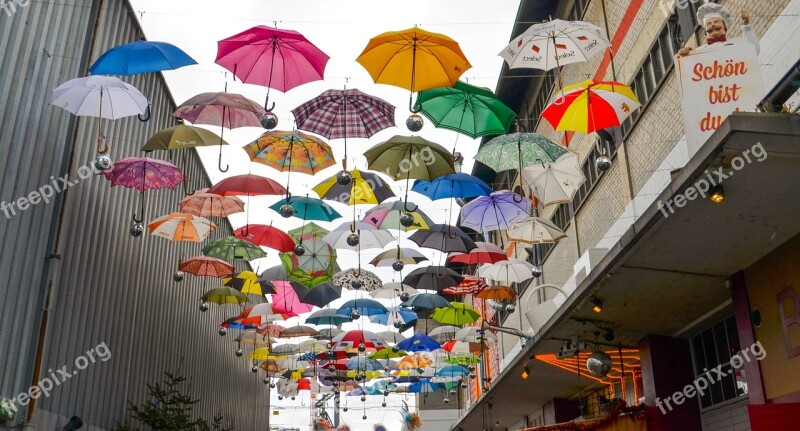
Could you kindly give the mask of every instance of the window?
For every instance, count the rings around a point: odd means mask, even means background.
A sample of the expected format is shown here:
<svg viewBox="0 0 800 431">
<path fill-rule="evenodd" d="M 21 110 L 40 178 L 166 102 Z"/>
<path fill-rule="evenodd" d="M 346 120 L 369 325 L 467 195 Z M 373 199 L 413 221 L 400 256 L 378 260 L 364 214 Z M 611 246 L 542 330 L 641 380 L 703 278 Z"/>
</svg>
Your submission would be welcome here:
<svg viewBox="0 0 800 431">
<path fill-rule="evenodd" d="M 714 381 L 700 398 L 701 408 L 707 408 L 737 397 L 747 395 L 747 387 L 743 369 L 733 369 L 730 363 L 732 356 L 737 354 L 741 350 L 736 325 L 735 318 L 731 316 L 690 339 L 695 377 L 704 377 L 709 381 Z M 726 375 L 720 379 L 718 373 L 709 371 L 721 366 L 721 372 Z"/>
</svg>

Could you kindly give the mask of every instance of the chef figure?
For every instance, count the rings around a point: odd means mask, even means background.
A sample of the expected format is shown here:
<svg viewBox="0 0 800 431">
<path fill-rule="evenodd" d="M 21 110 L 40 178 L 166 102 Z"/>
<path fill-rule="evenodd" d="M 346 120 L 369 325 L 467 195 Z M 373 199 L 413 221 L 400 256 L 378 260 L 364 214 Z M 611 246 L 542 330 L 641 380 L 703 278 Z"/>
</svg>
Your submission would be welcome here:
<svg viewBox="0 0 800 431">
<path fill-rule="evenodd" d="M 717 43 L 728 44 L 736 40 L 727 38 L 728 31 L 733 24 L 732 14 L 728 8 L 722 5 L 715 3 L 707 3 L 698 8 L 697 15 L 698 22 L 702 22 L 706 33 L 706 46 L 710 46 Z M 747 10 L 741 11 L 742 35 L 745 41 L 754 45 L 757 53 L 759 52 L 760 46 L 757 38 L 750 24 L 750 16 Z M 678 50 L 678 56 L 691 55 L 692 47 L 685 47 Z M 697 49 L 702 51 L 705 47 L 701 46 Z"/>
</svg>

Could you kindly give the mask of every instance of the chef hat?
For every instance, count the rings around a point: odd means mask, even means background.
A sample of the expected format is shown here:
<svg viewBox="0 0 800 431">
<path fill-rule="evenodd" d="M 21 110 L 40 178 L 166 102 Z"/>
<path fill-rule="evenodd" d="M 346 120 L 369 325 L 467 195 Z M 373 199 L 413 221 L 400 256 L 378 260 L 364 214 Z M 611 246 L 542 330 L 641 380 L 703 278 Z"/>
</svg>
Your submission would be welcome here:
<svg viewBox="0 0 800 431">
<path fill-rule="evenodd" d="M 724 22 L 727 28 L 731 28 L 733 21 L 730 10 L 725 6 L 715 3 L 707 3 L 698 8 L 697 15 L 698 21 L 703 23 L 704 27 L 711 19 L 722 19 Z"/>
</svg>

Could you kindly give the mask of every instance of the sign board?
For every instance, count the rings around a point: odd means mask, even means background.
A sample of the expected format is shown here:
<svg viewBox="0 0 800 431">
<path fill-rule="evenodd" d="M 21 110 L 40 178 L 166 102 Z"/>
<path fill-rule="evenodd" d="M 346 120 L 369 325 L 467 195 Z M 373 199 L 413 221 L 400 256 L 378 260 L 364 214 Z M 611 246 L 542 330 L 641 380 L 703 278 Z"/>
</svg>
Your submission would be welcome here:
<svg viewBox="0 0 800 431">
<path fill-rule="evenodd" d="M 702 146 L 732 112 L 753 112 L 765 94 L 764 86 L 757 54 L 753 45 L 742 40 L 723 44 L 719 43 L 699 48 L 690 55 L 678 58 L 676 69 L 680 85 L 683 111 L 687 142 L 690 157 Z"/>
</svg>

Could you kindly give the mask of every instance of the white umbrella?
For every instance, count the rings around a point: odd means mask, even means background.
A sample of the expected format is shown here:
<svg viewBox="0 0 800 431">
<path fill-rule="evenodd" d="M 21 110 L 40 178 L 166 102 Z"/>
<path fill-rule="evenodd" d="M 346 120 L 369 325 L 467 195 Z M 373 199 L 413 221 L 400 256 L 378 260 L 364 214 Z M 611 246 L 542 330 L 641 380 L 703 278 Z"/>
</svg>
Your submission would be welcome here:
<svg viewBox="0 0 800 431">
<path fill-rule="evenodd" d="M 376 334 L 388 343 L 396 344 L 406 339 L 406 337 L 401 334 L 397 332 L 391 331 L 383 331 Z"/>
<path fill-rule="evenodd" d="M 370 296 L 376 299 L 394 299 L 399 298 L 402 293 L 405 292 L 410 296 L 419 293 L 417 289 L 399 282 L 388 282 L 383 284 L 383 288 L 381 289 L 369 292 Z"/>
<path fill-rule="evenodd" d="M 379 229 L 369 224 L 361 222 L 355 222 L 355 227 L 353 222 L 345 222 L 323 237 L 323 240 L 332 247 L 338 249 L 346 249 L 350 250 L 382 248 L 396 239 L 387 231 Z M 352 235 L 358 236 L 358 243 L 355 247 L 348 244 L 348 238 Z"/>
<path fill-rule="evenodd" d="M 531 244 L 548 243 L 555 243 L 567 236 L 563 231 L 553 224 L 550 220 L 538 217 L 528 217 L 514 223 L 507 232 L 509 239 L 513 241 L 518 241 Z"/>
<path fill-rule="evenodd" d="M 508 64 L 510 69 L 521 68 L 532 68 L 544 70 L 548 70 L 568 64 L 582 62 L 612 46 L 603 30 L 592 24 L 580 21 L 565 21 L 556 19 L 551 21 L 532 25 L 524 32 L 510 41 L 500 54 Z"/>
<path fill-rule="evenodd" d="M 458 341 L 472 343 L 478 343 L 484 341 L 488 344 L 493 344 L 497 342 L 497 336 L 487 331 L 481 331 L 479 327 L 467 326 L 468 327 L 460 328 L 453 338 Z"/>
<path fill-rule="evenodd" d="M 299 349 L 297 344 L 289 343 L 277 345 L 270 349 L 270 353 L 277 355 L 291 355 L 297 353 Z"/>
<path fill-rule="evenodd" d="M 105 118 L 111 120 L 145 113 L 148 107 L 148 100 L 137 88 L 114 77 L 106 76 L 90 76 L 69 80 L 53 90 L 54 98 L 51 104 L 62 108 L 78 116 L 85 116 Z"/>
<path fill-rule="evenodd" d="M 301 351 L 306 352 L 312 352 L 319 353 L 323 352 L 327 350 L 327 344 L 317 340 L 311 339 L 301 342 L 298 347 Z"/>
<path fill-rule="evenodd" d="M 569 151 L 551 164 L 544 164 L 534 165 L 523 168 L 522 177 L 528 184 L 532 192 L 544 206 L 555 203 L 567 203 L 571 201 L 575 193 L 585 180 L 580 167 L 577 154 Z"/>
<path fill-rule="evenodd" d="M 533 277 L 532 273 L 533 265 L 526 261 L 518 259 L 511 259 L 499 262 L 492 264 L 483 264 L 478 270 L 478 276 L 506 283 L 521 283 Z"/>
<path fill-rule="evenodd" d="M 235 339 L 235 341 L 241 344 L 254 345 L 266 346 L 271 344 L 273 340 L 269 337 L 260 334 L 254 330 L 246 330 Z"/>
<path fill-rule="evenodd" d="M 183 241 L 202 242 L 218 227 L 208 219 L 186 213 L 171 213 L 171 214 L 161 217 L 148 224 L 151 234 L 157 236 L 175 241 Z"/>
<path fill-rule="evenodd" d="M 448 325 L 437 327 L 428 332 L 428 336 L 441 344 L 447 342 L 452 341 L 455 337 L 456 333 L 461 329 L 459 327 Z"/>
</svg>

